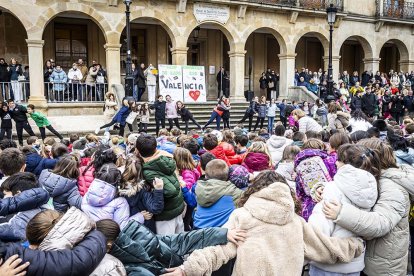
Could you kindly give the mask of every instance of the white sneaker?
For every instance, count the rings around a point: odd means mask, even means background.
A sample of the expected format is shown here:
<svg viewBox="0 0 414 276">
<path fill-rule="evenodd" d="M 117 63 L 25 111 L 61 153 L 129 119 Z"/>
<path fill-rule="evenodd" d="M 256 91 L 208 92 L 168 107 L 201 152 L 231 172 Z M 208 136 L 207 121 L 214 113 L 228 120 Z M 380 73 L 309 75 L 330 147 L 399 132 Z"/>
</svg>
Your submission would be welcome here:
<svg viewBox="0 0 414 276">
<path fill-rule="evenodd" d="M 96 127 L 95 133 L 96 135 L 99 134 L 100 130 L 100 127 L 98 127 L 97 129 Z"/>
</svg>

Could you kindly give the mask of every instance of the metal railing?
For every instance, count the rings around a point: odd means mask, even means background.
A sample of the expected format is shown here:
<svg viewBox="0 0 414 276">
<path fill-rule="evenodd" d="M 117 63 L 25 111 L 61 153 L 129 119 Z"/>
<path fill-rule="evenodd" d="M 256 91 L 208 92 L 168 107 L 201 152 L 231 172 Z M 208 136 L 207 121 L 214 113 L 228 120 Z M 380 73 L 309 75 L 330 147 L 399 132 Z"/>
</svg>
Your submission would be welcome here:
<svg viewBox="0 0 414 276">
<path fill-rule="evenodd" d="M 105 94 L 108 90 L 108 83 L 59 83 L 45 82 L 45 96 L 48 102 L 58 102 L 62 103 L 67 102 L 103 102 L 105 99 Z"/>
<path fill-rule="evenodd" d="M 330 4 L 334 4 L 340 12 L 341 11 L 343 10 L 343 0 L 236 0 L 239 1 L 251 3 L 269 5 L 281 6 L 301 8 L 313 10 L 326 10 L 326 9 Z"/>
<path fill-rule="evenodd" d="M 15 100 L 17 102 L 27 102 L 28 99 L 30 95 L 30 85 L 29 81 L 13 81 L 9 82 L 0 82 L 0 101 L 2 102 L 11 99 Z"/>
<path fill-rule="evenodd" d="M 379 17 L 395 19 L 414 20 L 414 2 L 410 2 L 399 0 L 377 0 L 376 3 L 377 7 L 376 8 L 376 13 L 377 17 Z"/>
<path fill-rule="evenodd" d="M 45 96 L 48 102 L 57 102 L 61 103 L 70 102 L 103 102 L 105 99 L 105 94 L 108 90 L 108 83 L 95 83 L 91 84 L 79 83 L 57 83 L 45 82 L 44 85 Z M 10 82 L 0 82 L 0 102 L 12 99 L 18 102 L 27 102 L 30 96 L 30 85 L 29 81 L 12 81 Z"/>
</svg>

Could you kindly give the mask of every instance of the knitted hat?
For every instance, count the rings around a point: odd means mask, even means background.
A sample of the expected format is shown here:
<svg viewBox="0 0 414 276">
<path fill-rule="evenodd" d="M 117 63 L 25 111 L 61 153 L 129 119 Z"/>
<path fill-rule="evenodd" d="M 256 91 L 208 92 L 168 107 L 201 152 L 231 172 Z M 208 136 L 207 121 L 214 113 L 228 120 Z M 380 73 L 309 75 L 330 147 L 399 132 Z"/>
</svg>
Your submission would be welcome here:
<svg viewBox="0 0 414 276">
<path fill-rule="evenodd" d="M 131 144 L 135 145 L 136 142 L 138 137 L 139 137 L 139 134 L 137 133 L 131 133 L 128 137 L 128 143 Z"/>
<path fill-rule="evenodd" d="M 222 133 L 221 132 L 217 130 L 214 130 L 210 133 L 216 136 L 219 143 L 222 141 L 223 137 Z"/>
<path fill-rule="evenodd" d="M 248 187 L 250 175 L 248 170 L 244 167 L 240 165 L 232 165 L 229 169 L 229 181 L 234 184 L 237 188 L 242 189 Z"/>
</svg>

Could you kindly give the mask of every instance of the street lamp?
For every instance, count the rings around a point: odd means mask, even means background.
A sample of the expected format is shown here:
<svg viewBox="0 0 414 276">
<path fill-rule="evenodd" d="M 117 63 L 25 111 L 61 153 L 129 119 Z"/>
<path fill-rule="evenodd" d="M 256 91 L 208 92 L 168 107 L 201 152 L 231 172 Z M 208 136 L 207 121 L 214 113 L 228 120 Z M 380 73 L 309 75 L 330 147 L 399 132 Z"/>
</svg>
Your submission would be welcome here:
<svg viewBox="0 0 414 276">
<path fill-rule="evenodd" d="M 328 72 L 328 94 L 325 100 L 327 103 L 333 100 L 335 100 L 335 97 L 333 91 L 333 78 L 332 57 L 332 43 L 333 37 L 332 39 L 333 33 L 333 26 L 336 20 L 337 9 L 333 4 L 329 4 L 331 5 L 326 9 L 327 17 L 327 19 L 330 29 L 329 51 Z"/>
<path fill-rule="evenodd" d="M 193 34 L 193 38 L 196 43 L 199 37 L 199 33 L 201 28 L 198 26 L 194 29 Z"/>
<path fill-rule="evenodd" d="M 132 68 L 131 49 L 131 44 L 130 23 L 130 6 L 132 2 L 132 0 L 125 0 L 123 1 L 126 7 L 126 12 L 125 10 L 126 18 L 126 36 L 127 50 L 126 67 L 125 88 L 125 96 L 133 96 L 134 79 L 133 76 Z"/>
</svg>

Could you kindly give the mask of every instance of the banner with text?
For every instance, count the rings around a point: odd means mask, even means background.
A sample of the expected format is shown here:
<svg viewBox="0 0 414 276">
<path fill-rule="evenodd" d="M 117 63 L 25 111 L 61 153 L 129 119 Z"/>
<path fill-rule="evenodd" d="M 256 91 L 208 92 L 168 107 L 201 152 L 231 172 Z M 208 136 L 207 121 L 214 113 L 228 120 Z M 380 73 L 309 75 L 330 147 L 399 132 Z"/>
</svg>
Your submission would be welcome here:
<svg viewBox="0 0 414 276">
<path fill-rule="evenodd" d="M 184 101 L 187 102 L 206 102 L 206 95 L 205 72 L 205 68 L 202 66 L 182 66 Z"/>
<path fill-rule="evenodd" d="M 199 103 L 206 102 L 205 68 L 202 66 L 190 66 L 168 65 L 159 65 L 159 81 L 160 95 L 164 96 L 169 95 L 176 101 L 191 102 L 195 102 Z"/>
<path fill-rule="evenodd" d="M 173 100 L 178 101 L 178 100 L 183 101 L 183 92 L 182 71 L 182 67 L 177 65 L 159 65 L 159 94 L 164 96 L 169 95 L 171 96 Z"/>
</svg>

